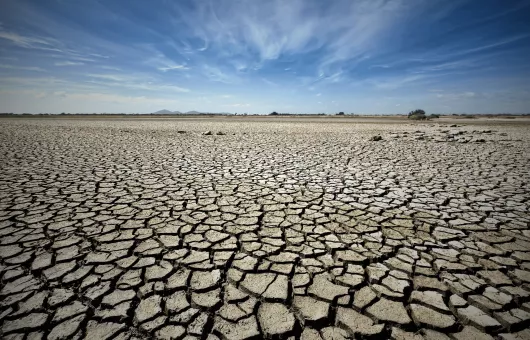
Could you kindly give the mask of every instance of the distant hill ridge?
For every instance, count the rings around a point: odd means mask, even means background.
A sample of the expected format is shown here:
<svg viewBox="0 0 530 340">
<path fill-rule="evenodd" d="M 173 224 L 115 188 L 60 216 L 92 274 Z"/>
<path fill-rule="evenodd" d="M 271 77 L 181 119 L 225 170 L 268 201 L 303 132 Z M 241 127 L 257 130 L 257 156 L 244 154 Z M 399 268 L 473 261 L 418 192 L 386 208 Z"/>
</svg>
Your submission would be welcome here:
<svg viewBox="0 0 530 340">
<path fill-rule="evenodd" d="M 161 110 L 160 110 L 153 113 L 154 114 L 182 114 L 182 112 L 178 111 L 172 111 L 165 109 Z"/>
</svg>

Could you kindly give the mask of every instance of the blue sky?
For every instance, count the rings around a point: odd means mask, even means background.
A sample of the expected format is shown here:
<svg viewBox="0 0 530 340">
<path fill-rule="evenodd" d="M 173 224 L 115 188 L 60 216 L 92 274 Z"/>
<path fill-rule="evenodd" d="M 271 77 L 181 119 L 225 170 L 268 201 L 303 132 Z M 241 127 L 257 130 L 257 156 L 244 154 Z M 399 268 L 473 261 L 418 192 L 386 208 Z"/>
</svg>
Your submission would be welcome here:
<svg viewBox="0 0 530 340">
<path fill-rule="evenodd" d="M 418 107 L 430 112 L 466 112 L 471 113 L 530 112 L 530 0 L 195 0 L 103 0 L 0 0 L 0 112 L 151 112 L 163 109 L 187 111 L 267 113 L 271 111 L 309 113 L 345 111 L 359 113 L 405 113 Z"/>
</svg>

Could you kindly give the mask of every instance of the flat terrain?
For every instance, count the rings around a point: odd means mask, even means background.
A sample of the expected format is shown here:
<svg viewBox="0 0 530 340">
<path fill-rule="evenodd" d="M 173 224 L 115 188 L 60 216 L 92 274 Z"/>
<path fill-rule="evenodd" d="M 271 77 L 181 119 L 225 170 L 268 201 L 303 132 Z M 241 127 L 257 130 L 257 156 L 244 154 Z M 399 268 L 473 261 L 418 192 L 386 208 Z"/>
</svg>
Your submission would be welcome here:
<svg viewBox="0 0 530 340">
<path fill-rule="evenodd" d="M 249 338 L 336 339 L 375 337 L 381 339 L 530 339 L 530 119 L 449 119 L 412 123 L 402 118 L 298 118 L 294 117 L 140 118 L 2 118 L 0 122 L 0 336 L 5 339 L 145 339 L 244 339 Z M 369 140 L 376 135 L 383 137 L 379 142 Z"/>
</svg>

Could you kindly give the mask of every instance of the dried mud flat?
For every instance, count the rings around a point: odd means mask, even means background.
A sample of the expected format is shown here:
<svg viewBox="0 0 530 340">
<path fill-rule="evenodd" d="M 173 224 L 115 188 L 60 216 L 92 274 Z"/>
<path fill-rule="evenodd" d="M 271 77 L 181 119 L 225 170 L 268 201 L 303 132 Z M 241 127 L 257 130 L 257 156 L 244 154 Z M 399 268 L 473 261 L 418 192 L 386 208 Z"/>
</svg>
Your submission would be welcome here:
<svg viewBox="0 0 530 340">
<path fill-rule="evenodd" d="M 530 150 L 530 124 L 491 124 L 480 121 L 454 127 L 452 121 L 418 124 L 330 119 L 218 119 L 0 119 L 0 336 L 4 339 L 237 339 L 260 338 L 322 339 L 530 339 Z M 373 135 L 381 135 L 382 141 L 369 141 Z"/>
</svg>

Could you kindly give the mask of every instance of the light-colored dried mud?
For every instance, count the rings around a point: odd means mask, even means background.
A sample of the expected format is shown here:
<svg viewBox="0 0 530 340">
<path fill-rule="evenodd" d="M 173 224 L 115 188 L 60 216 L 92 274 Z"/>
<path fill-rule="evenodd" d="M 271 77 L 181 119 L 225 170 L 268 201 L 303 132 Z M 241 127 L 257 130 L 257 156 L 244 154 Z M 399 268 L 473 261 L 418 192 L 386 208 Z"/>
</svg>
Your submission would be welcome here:
<svg viewBox="0 0 530 340">
<path fill-rule="evenodd" d="M 472 122 L 455 126 L 448 120 L 413 124 L 400 120 L 310 119 L 222 118 L 209 119 L 0 119 L 0 336 L 6 339 L 149 339 L 242 339 L 268 337 L 306 339 L 378 338 L 385 339 L 530 339 L 530 151 L 530 124 Z M 370 140 L 378 134 L 383 140 Z"/>
</svg>

